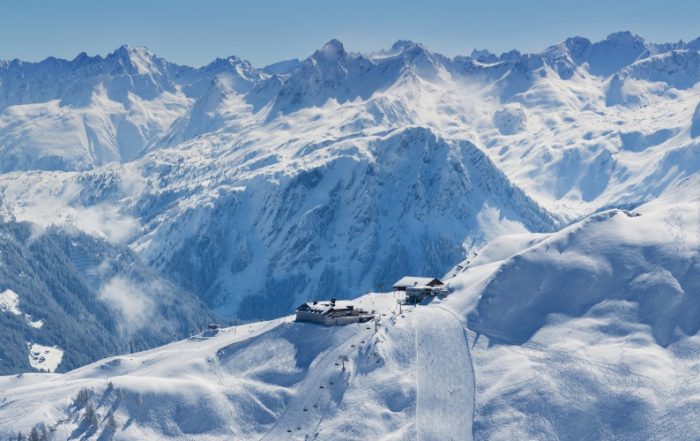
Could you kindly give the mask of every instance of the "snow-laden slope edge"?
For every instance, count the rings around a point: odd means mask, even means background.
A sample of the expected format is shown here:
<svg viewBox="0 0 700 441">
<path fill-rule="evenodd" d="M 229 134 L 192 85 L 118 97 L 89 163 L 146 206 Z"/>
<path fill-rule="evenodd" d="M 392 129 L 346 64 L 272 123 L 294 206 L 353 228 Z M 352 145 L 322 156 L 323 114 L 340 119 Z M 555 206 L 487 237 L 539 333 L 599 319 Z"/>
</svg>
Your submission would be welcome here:
<svg viewBox="0 0 700 441">
<path fill-rule="evenodd" d="M 467 268 L 452 280 L 460 295 L 449 297 L 444 306 L 468 317 L 477 385 L 474 439 L 552 438 L 567 439 L 651 439 L 663 434 L 671 439 L 694 440 L 699 430 L 697 416 L 700 400 L 700 387 L 695 379 L 700 371 L 700 297 L 700 197 L 700 179 L 691 178 L 656 200 L 629 212 L 613 210 L 593 215 L 554 234 L 505 237 L 488 245 L 462 267 Z"/>
<path fill-rule="evenodd" d="M 340 437 L 345 440 L 448 439 L 471 440 L 471 419 L 474 401 L 474 387 L 466 335 L 460 321 L 441 308 L 416 309 L 395 315 L 395 297 L 391 294 L 372 294 L 358 299 L 355 303 L 385 314 L 378 331 L 363 324 L 332 328 L 293 322 L 286 318 L 211 332 L 144 353 L 109 358 L 61 376 L 39 375 L 0 377 L 0 432 L 3 436 L 43 424 L 70 439 L 149 439 L 328 439 Z M 338 356 L 348 355 L 344 372 Z"/>
<path fill-rule="evenodd" d="M 700 300 L 696 297 L 700 283 L 699 251 L 700 245 L 700 202 L 696 178 L 687 181 L 672 193 L 629 212 L 612 210 L 592 215 L 540 241 L 505 261 L 481 293 L 478 305 L 469 318 L 471 328 L 511 343 L 523 343 L 545 324 L 548 314 L 583 315 L 592 307 L 604 301 L 620 300 L 638 304 L 638 321 L 649 326 L 658 344 L 665 347 L 684 335 L 695 335 L 700 327 Z"/>
</svg>

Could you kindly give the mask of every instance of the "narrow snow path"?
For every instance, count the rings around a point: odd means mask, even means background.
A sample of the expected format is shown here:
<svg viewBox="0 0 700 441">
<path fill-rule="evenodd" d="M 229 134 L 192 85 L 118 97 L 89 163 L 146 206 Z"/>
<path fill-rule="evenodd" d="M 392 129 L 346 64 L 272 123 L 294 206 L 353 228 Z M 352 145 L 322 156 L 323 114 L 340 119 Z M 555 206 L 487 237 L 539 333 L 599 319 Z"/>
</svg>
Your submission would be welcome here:
<svg viewBox="0 0 700 441">
<path fill-rule="evenodd" d="M 463 441 L 472 439 L 472 425 L 475 389 L 473 372 L 466 334 L 462 325 L 450 312 L 438 307 L 416 308 L 416 380 L 417 384 L 416 429 L 419 441 Z"/>
</svg>

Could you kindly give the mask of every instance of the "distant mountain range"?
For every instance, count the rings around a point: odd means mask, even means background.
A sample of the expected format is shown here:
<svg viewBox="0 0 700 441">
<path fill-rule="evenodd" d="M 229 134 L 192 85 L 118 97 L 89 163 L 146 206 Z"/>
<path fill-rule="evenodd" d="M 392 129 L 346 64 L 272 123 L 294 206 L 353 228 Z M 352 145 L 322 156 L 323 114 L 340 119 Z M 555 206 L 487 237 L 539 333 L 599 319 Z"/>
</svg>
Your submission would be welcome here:
<svg viewBox="0 0 700 441">
<path fill-rule="evenodd" d="M 577 36 L 535 54 L 474 52 L 470 56 L 446 57 L 408 40 L 371 54 L 351 54 L 335 39 L 303 60 L 288 60 L 259 69 L 233 55 L 196 69 L 171 63 L 140 47 L 123 46 L 105 57 L 81 54 L 71 61 L 50 58 L 38 63 L 0 61 L 0 211 L 7 240 L 2 244 L 0 291 L 10 290 L 18 296 L 21 315 L 0 311 L 0 332 L 14 336 L 0 347 L 2 374 L 29 369 L 28 342 L 64 350 L 59 371 L 129 348 L 129 340 L 141 349 L 184 335 L 219 316 L 229 322 L 281 317 L 307 298 L 352 298 L 371 290 L 384 290 L 405 274 L 440 276 L 490 241 L 515 233 L 552 233 L 592 213 L 611 208 L 633 209 L 697 174 L 700 167 L 700 41 L 656 44 L 625 31 L 595 43 Z M 41 330 L 30 326 L 24 314 L 46 321 Z M 73 336 L 86 334 L 92 339 L 80 350 Z M 36 268 L 37 252 L 50 265 Z"/>
</svg>

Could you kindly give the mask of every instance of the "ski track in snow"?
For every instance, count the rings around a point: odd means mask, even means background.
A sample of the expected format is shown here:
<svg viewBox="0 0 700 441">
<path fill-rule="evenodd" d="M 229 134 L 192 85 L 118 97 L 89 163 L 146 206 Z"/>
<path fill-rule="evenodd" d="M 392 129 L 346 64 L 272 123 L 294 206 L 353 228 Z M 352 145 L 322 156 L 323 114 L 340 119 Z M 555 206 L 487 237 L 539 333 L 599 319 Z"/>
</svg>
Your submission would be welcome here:
<svg viewBox="0 0 700 441">
<path fill-rule="evenodd" d="M 475 390 L 473 373 L 466 334 L 460 322 L 447 310 L 437 307 L 416 309 L 416 371 L 417 393 L 416 412 L 417 440 L 422 441 L 446 441 L 471 440 Z"/>
</svg>

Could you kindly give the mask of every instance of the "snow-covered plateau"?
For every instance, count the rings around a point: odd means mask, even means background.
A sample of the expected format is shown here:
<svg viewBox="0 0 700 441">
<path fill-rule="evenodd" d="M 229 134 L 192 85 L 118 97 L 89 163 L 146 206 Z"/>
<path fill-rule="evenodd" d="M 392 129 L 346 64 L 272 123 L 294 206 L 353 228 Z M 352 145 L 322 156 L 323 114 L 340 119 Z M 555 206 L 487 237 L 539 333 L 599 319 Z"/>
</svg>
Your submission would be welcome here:
<svg viewBox="0 0 700 441">
<path fill-rule="evenodd" d="M 234 56 L 197 68 L 172 64 L 142 48 L 122 47 L 105 57 L 82 54 L 72 60 L 0 61 L 0 334 L 0 440 L 33 431 L 40 439 L 305 440 L 700 440 L 700 41 L 658 44 L 624 31 L 596 43 L 577 36 L 534 54 L 474 52 L 469 56 L 445 57 L 408 40 L 371 54 L 350 53 L 335 39 L 304 60 L 288 60 L 260 69 Z M 293 321 L 292 310 L 304 301 L 333 298 L 376 312 L 379 322 L 327 327 Z M 399 307 L 391 284 L 405 275 L 442 277 L 451 294 L 426 304 Z M 213 320 L 226 326 L 200 332 Z"/>
</svg>

